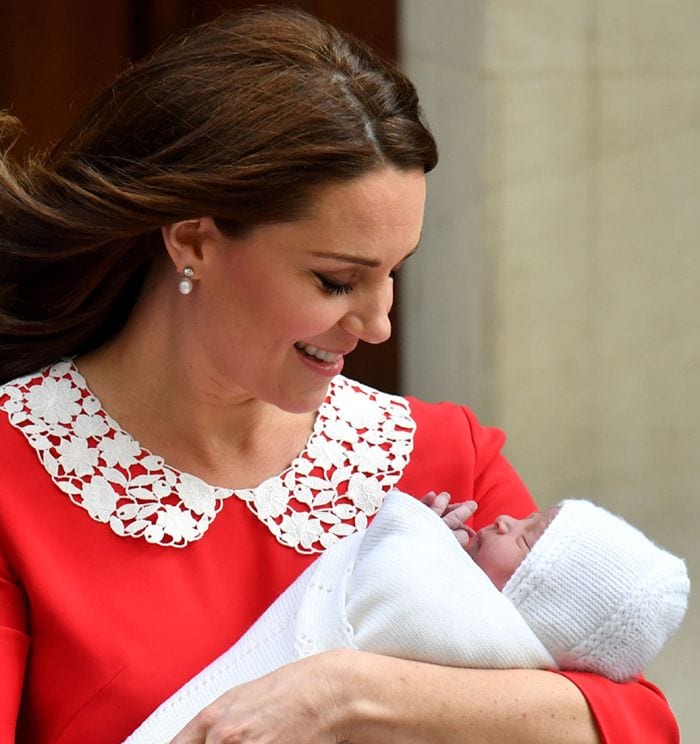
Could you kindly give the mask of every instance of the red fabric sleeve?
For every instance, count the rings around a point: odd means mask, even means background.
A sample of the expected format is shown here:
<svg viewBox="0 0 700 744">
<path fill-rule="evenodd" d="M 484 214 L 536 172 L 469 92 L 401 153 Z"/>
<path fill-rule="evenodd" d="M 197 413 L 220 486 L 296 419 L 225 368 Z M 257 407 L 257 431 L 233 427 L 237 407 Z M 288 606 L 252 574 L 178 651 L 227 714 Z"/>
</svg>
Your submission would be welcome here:
<svg viewBox="0 0 700 744">
<path fill-rule="evenodd" d="M 29 638 L 26 631 L 26 605 L 21 591 L 13 580 L 11 572 L 4 560 L 0 556 L 0 671 L 0 744 L 13 744 L 15 740 L 15 732 L 23 684 L 25 666 L 29 645 Z"/>
<path fill-rule="evenodd" d="M 474 499 L 479 505 L 473 520 L 475 529 L 490 523 L 501 514 L 506 513 L 516 517 L 525 517 L 535 509 L 532 498 L 519 477 L 501 452 L 506 436 L 499 430 L 482 426 L 470 410 L 450 404 L 431 405 L 410 399 L 411 407 L 417 429 L 411 462 L 399 484 L 400 488 L 419 497 L 430 490 L 447 490 L 455 500 Z M 676 744 L 680 741 L 678 728 L 667 702 L 659 689 L 644 679 L 622 684 L 592 674 L 568 672 L 560 672 L 577 686 L 586 699 L 595 719 L 603 744 Z"/>
<path fill-rule="evenodd" d="M 507 513 L 515 517 L 525 517 L 536 508 L 531 495 L 501 452 L 506 436 L 498 429 L 481 426 L 476 417 L 469 409 L 449 403 L 429 404 L 409 398 L 412 414 L 417 425 L 411 460 L 398 484 L 400 489 L 419 498 L 429 491 L 448 491 L 454 501 L 475 500 L 480 505 L 473 519 L 473 526 L 477 529 L 494 521 L 497 516 Z"/>
<path fill-rule="evenodd" d="M 627 744 L 631 742 L 638 744 L 680 744 L 680 734 L 677 724 L 663 694 L 655 685 L 641 678 L 636 681 L 624 683 L 615 683 L 603 677 L 583 672 L 558 672 L 573 682 L 585 697 L 596 721 L 603 744 Z"/>
</svg>

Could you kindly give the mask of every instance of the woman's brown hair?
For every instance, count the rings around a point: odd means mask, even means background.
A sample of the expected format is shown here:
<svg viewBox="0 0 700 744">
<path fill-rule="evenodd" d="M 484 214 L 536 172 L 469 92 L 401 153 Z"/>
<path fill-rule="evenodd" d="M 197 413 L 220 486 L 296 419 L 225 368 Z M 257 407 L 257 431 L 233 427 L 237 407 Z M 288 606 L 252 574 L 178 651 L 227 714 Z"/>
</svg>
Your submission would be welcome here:
<svg viewBox="0 0 700 744">
<path fill-rule="evenodd" d="M 302 11 L 268 8 L 220 18 L 170 41 L 150 57 L 128 68 L 86 111 L 50 152 L 18 165 L 6 155 L 0 158 L 0 383 L 61 358 L 97 347 L 120 329 L 131 310 L 153 257 L 163 254 L 159 226 L 191 217 L 212 216 L 228 235 L 241 234 L 254 225 L 302 217 L 316 187 L 332 181 L 352 179 L 384 165 L 430 171 L 438 160 L 434 140 L 423 122 L 414 86 L 393 66 L 380 60 L 361 43 Z M 0 135 L 11 140 L 18 122 L 0 113 Z"/>
</svg>

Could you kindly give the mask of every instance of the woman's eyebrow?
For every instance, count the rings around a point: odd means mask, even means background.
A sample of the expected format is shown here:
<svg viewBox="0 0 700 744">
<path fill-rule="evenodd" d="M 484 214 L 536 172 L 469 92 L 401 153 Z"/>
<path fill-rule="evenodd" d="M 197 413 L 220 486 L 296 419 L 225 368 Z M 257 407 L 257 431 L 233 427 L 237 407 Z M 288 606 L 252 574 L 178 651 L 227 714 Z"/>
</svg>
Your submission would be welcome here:
<svg viewBox="0 0 700 744">
<path fill-rule="evenodd" d="M 382 263 L 377 259 L 369 258 L 352 254 L 340 253 L 329 251 L 315 251 L 310 254 L 317 258 L 325 258 L 347 263 L 352 263 L 358 265 L 374 268 L 379 267 Z M 403 262 L 415 253 L 420 246 L 420 242 L 405 256 L 400 260 Z"/>
<path fill-rule="evenodd" d="M 326 258 L 342 262 L 355 264 L 370 267 L 376 267 L 380 266 L 380 262 L 375 259 L 371 259 L 356 255 L 339 253 L 318 251 L 319 252 L 312 252 L 311 255 L 318 258 Z"/>
</svg>

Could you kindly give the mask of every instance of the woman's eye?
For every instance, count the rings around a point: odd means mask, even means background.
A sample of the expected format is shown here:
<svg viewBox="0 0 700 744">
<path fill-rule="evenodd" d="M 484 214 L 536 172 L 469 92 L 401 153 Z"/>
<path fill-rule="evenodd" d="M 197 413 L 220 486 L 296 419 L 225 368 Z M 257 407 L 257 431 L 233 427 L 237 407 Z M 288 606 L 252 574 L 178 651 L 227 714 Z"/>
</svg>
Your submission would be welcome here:
<svg viewBox="0 0 700 744">
<path fill-rule="evenodd" d="M 349 294 L 353 289 L 352 285 L 348 284 L 334 282 L 319 274 L 315 274 L 321 283 L 323 290 L 330 295 L 338 295 Z"/>
</svg>

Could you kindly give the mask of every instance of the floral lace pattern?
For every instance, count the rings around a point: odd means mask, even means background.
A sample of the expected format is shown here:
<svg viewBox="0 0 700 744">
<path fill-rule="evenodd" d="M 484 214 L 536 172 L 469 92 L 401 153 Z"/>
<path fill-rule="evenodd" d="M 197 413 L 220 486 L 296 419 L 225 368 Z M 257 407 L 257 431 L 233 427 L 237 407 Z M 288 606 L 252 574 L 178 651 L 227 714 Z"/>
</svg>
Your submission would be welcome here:
<svg viewBox="0 0 700 744">
<path fill-rule="evenodd" d="M 103 410 L 72 361 L 63 361 L 34 374 L 0 385 L 0 408 L 7 413 L 10 423 L 23 433 L 57 487 L 96 521 L 107 524 L 119 536 L 138 538 L 166 547 L 184 547 L 202 537 L 230 495 L 241 498 L 282 544 L 303 553 L 320 552 L 342 537 L 364 528 L 381 503 L 385 494 L 396 484 L 409 461 L 415 429 L 408 402 L 401 397 L 388 395 L 338 375 L 331 383 L 326 399 L 320 408 L 306 448 L 282 474 L 267 479 L 256 488 L 233 490 L 212 486 L 198 478 L 169 467 L 162 458 L 145 450 Z"/>
</svg>

